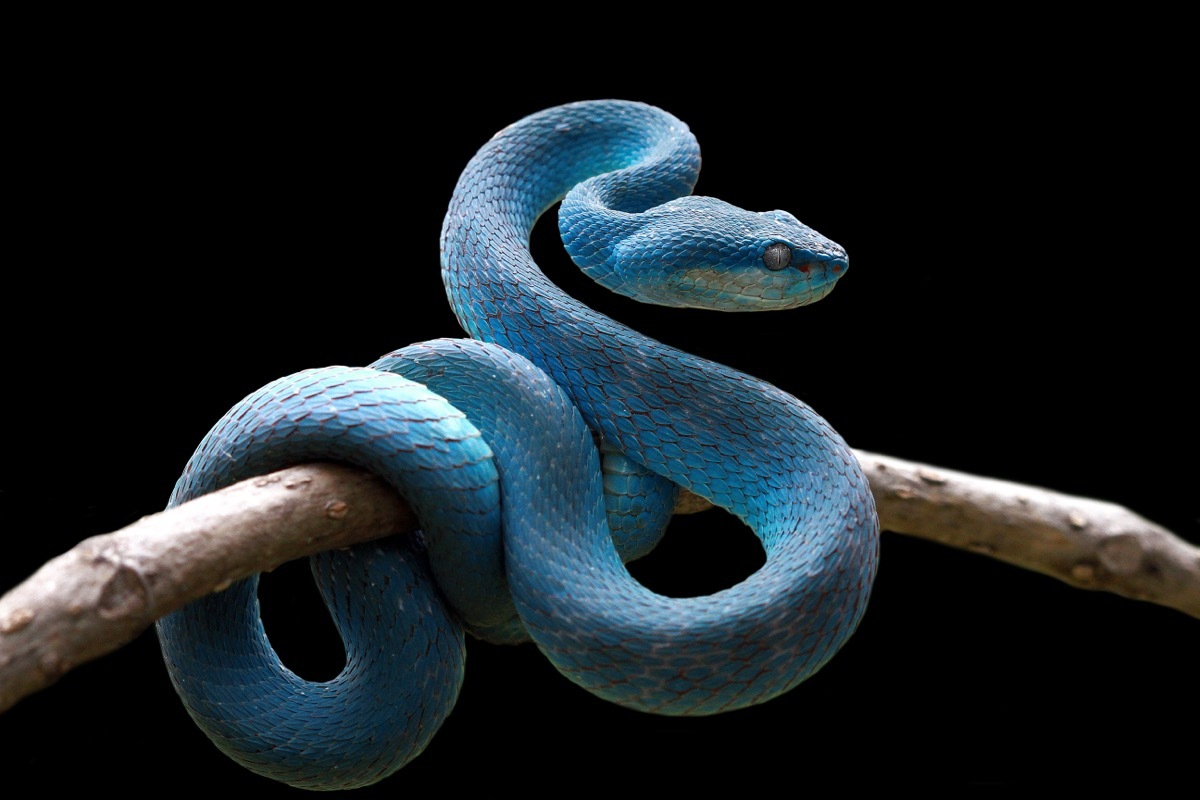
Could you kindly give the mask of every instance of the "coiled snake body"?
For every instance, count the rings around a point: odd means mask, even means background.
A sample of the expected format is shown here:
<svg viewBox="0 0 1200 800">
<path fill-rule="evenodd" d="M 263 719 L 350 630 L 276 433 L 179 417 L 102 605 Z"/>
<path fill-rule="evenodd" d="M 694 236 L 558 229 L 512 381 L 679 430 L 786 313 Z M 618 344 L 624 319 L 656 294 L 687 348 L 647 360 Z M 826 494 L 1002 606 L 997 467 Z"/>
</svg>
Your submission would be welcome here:
<svg viewBox="0 0 1200 800">
<path fill-rule="evenodd" d="M 329 683 L 306 682 L 283 666 L 267 641 L 258 614 L 255 579 L 241 582 L 161 620 L 157 629 L 172 680 L 192 716 L 221 750 L 258 773 L 308 789 L 338 789 L 370 784 L 400 768 L 425 747 L 453 705 L 463 676 L 464 630 L 494 642 L 534 641 L 566 677 L 600 696 L 630 707 L 662 714 L 712 714 L 758 703 L 792 689 L 828 661 L 855 628 L 866 605 L 877 562 L 878 523 L 867 482 L 842 438 L 800 401 L 762 381 L 651 340 L 571 299 L 545 277 L 529 254 L 529 235 L 539 215 L 561 200 L 559 224 L 568 252 L 589 275 L 611 289 L 654 303 L 740 310 L 796 307 L 823 297 L 846 268 L 845 252 L 783 211 L 752 213 L 691 193 L 700 169 L 697 143 L 682 121 L 638 102 L 598 101 L 559 106 L 528 117 L 496 134 L 474 157 L 459 179 L 442 230 L 442 270 L 448 296 L 470 339 L 432 341 L 394 351 L 367 368 L 329 368 L 298 373 L 265 386 L 230 411 L 203 441 L 177 484 L 172 505 L 262 472 L 305 461 L 340 460 L 374 470 L 396 486 L 418 512 L 423 534 L 313 557 L 314 574 L 346 645 L 347 667 Z M 755 531 L 767 553 L 764 567 L 738 585 L 705 597 L 666 598 L 632 579 L 622 563 L 653 548 L 669 516 L 677 486 L 684 486 L 736 515 Z"/>
</svg>

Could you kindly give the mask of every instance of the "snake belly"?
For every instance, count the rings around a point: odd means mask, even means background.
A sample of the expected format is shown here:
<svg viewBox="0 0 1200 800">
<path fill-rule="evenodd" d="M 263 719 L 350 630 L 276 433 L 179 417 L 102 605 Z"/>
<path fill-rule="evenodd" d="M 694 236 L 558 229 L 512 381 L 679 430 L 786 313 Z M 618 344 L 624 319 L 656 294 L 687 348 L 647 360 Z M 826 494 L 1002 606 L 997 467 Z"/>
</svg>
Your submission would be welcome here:
<svg viewBox="0 0 1200 800">
<path fill-rule="evenodd" d="M 172 505 L 254 474 L 309 460 L 341 460 L 377 471 L 414 504 L 424 535 L 313 557 L 314 574 L 347 647 L 347 668 L 327 684 L 302 681 L 278 661 L 258 619 L 253 579 L 164 617 L 157 627 L 169 673 L 190 714 L 220 748 L 255 772 L 304 788 L 348 788 L 378 781 L 420 754 L 454 704 L 462 676 L 464 631 L 493 642 L 532 639 L 564 676 L 599 696 L 631 708 L 670 715 L 714 714 L 760 703 L 792 689 L 826 663 L 850 636 L 865 610 L 878 561 L 878 524 L 868 483 L 844 440 L 808 406 L 768 383 L 647 338 L 568 297 L 544 275 L 530 254 L 529 236 L 538 218 L 560 201 L 559 226 L 572 259 L 600 284 L 648 302 L 739 311 L 800 306 L 825 296 L 846 268 L 845 252 L 784 212 L 752 213 L 690 194 L 699 172 L 699 147 L 685 124 L 655 107 L 623 101 L 590 101 L 547 109 L 505 128 L 480 149 L 459 178 L 441 231 L 442 273 L 450 303 L 471 340 L 437 340 L 391 352 L 369 368 L 313 370 L 276 381 L 234 407 L 201 444 L 176 488 Z M 622 564 L 660 536 L 679 485 L 732 512 L 755 532 L 767 556 L 762 568 L 737 585 L 705 597 L 667 598 L 642 587 Z M 640 492 L 635 503 L 614 500 L 601 475 L 601 452 Z M 637 544 L 613 532 L 646 530 Z"/>
</svg>

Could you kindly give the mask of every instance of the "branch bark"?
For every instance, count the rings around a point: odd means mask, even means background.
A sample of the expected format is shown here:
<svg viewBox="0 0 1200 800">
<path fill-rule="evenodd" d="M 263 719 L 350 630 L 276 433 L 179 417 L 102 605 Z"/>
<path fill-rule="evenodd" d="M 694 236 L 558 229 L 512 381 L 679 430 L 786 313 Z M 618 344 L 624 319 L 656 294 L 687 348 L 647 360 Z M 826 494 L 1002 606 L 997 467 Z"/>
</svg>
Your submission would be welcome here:
<svg viewBox="0 0 1200 800">
<path fill-rule="evenodd" d="M 1200 618 L 1200 549 L 1160 526 L 1117 504 L 1050 491 L 1042 488 L 978 476 L 856 450 L 874 493 L 881 523 L 885 529 L 986 555 L 1060 580 L 1076 588 L 1108 591 L 1132 599 L 1148 601 Z"/>
<path fill-rule="evenodd" d="M 123 646 L 162 616 L 210 592 L 220 591 L 235 581 L 305 555 L 416 529 L 416 519 L 404 501 L 383 482 L 362 470 L 331 464 L 308 464 L 247 481 L 143 519 L 114 533 L 93 537 L 47 563 L 23 583 L 0 598 L 0 712 L 53 683 L 72 668 Z M 1103 590 L 1169 607 L 1200 619 L 1200 550 L 1163 528 L 1114 504 L 856 451 L 876 496 L 882 528 L 975 552 L 1051 576 L 1079 588 Z M 676 513 L 695 513 L 711 506 L 690 494 L 679 501 Z"/>
</svg>

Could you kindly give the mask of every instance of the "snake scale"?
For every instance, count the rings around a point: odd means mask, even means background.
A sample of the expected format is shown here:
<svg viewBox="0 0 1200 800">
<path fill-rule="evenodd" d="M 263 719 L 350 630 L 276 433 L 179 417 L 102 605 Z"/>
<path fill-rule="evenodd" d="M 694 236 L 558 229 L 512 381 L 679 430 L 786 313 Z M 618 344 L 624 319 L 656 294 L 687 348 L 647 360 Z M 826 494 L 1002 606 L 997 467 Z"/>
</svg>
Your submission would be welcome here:
<svg viewBox="0 0 1200 800">
<path fill-rule="evenodd" d="M 453 192 L 441 234 L 442 274 L 450 302 L 470 339 L 442 339 L 404 347 L 363 368 L 332 367 L 301 372 L 266 385 L 230 410 L 198 446 L 169 501 L 172 506 L 256 474 L 311 460 L 341 460 L 379 473 L 407 498 L 421 521 L 421 533 L 312 557 L 313 574 L 346 646 L 346 667 L 330 682 L 307 682 L 283 666 L 264 634 L 253 577 L 161 619 L 157 629 L 168 672 L 189 713 L 219 748 L 254 772 L 307 789 L 341 789 L 374 784 L 423 751 L 455 703 L 463 675 L 466 633 L 491 642 L 534 642 L 564 676 L 601 697 L 634 709 L 673 715 L 708 715 L 760 703 L 795 687 L 827 662 L 852 633 L 865 610 L 878 561 L 878 524 L 868 484 L 845 441 L 805 404 L 770 384 L 647 338 L 575 301 L 545 277 L 528 250 L 533 225 L 558 202 L 562 241 L 576 263 L 602 286 L 649 303 L 737 310 L 796 308 L 824 297 L 848 267 L 844 250 L 783 211 L 752 213 L 692 193 L 701 166 L 697 141 L 684 123 L 652 105 L 609 100 L 573 103 L 532 114 L 497 133 L 470 161 Z M 754 530 L 767 556 L 762 568 L 735 586 L 703 597 L 671 598 L 655 594 L 632 578 L 623 564 L 654 547 L 670 515 L 679 486 L 726 509 Z"/>
</svg>

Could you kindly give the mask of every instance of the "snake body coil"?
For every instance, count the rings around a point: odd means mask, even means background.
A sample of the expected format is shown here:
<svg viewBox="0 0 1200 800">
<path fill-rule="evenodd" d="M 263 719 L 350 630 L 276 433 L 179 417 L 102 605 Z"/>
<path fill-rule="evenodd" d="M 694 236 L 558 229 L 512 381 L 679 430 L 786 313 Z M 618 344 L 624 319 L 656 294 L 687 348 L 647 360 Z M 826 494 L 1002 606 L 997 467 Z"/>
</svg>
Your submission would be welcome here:
<svg viewBox="0 0 1200 800">
<path fill-rule="evenodd" d="M 479 638 L 503 642 L 533 640 L 565 676 L 600 696 L 630 707 L 663 714 L 712 714 L 758 703 L 792 689 L 825 663 L 853 631 L 865 608 L 876 567 L 878 527 L 868 484 L 843 439 L 803 403 L 762 381 L 653 341 L 573 300 L 545 278 L 528 252 L 535 220 L 560 200 L 559 223 L 567 249 L 586 273 L 613 290 L 653 303 L 741 310 L 796 307 L 823 297 L 847 267 L 843 250 L 783 212 L 752 213 L 690 193 L 700 169 L 696 141 L 682 122 L 652 106 L 600 100 L 548 109 L 502 130 L 474 156 L 455 188 L 442 232 L 442 269 L 448 296 L 471 340 L 436 340 L 395 351 L 365 369 L 333 368 L 298 373 L 261 389 L 229 412 L 201 444 L 175 489 L 172 505 L 267 470 L 309 460 L 341 460 L 375 470 L 407 496 L 422 523 L 423 541 L 389 541 L 313 558 L 315 575 L 346 644 L 347 668 L 327 684 L 302 681 L 278 661 L 258 620 L 255 580 L 245 581 L 161 620 L 159 636 L 172 679 L 190 713 L 218 746 L 252 770 L 304 788 L 347 788 L 371 783 L 397 770 L 424 748 L 454 703 L 462 677 L 464 627 Z M 738 585 L 706 597 L 662 598 L 635 581 L 621 563 L 652 548 L 670 514 L 677 485 L 686 487 L 734 513 L 755 531 L 767 553 L 764 567 Z"/>
</svg>

